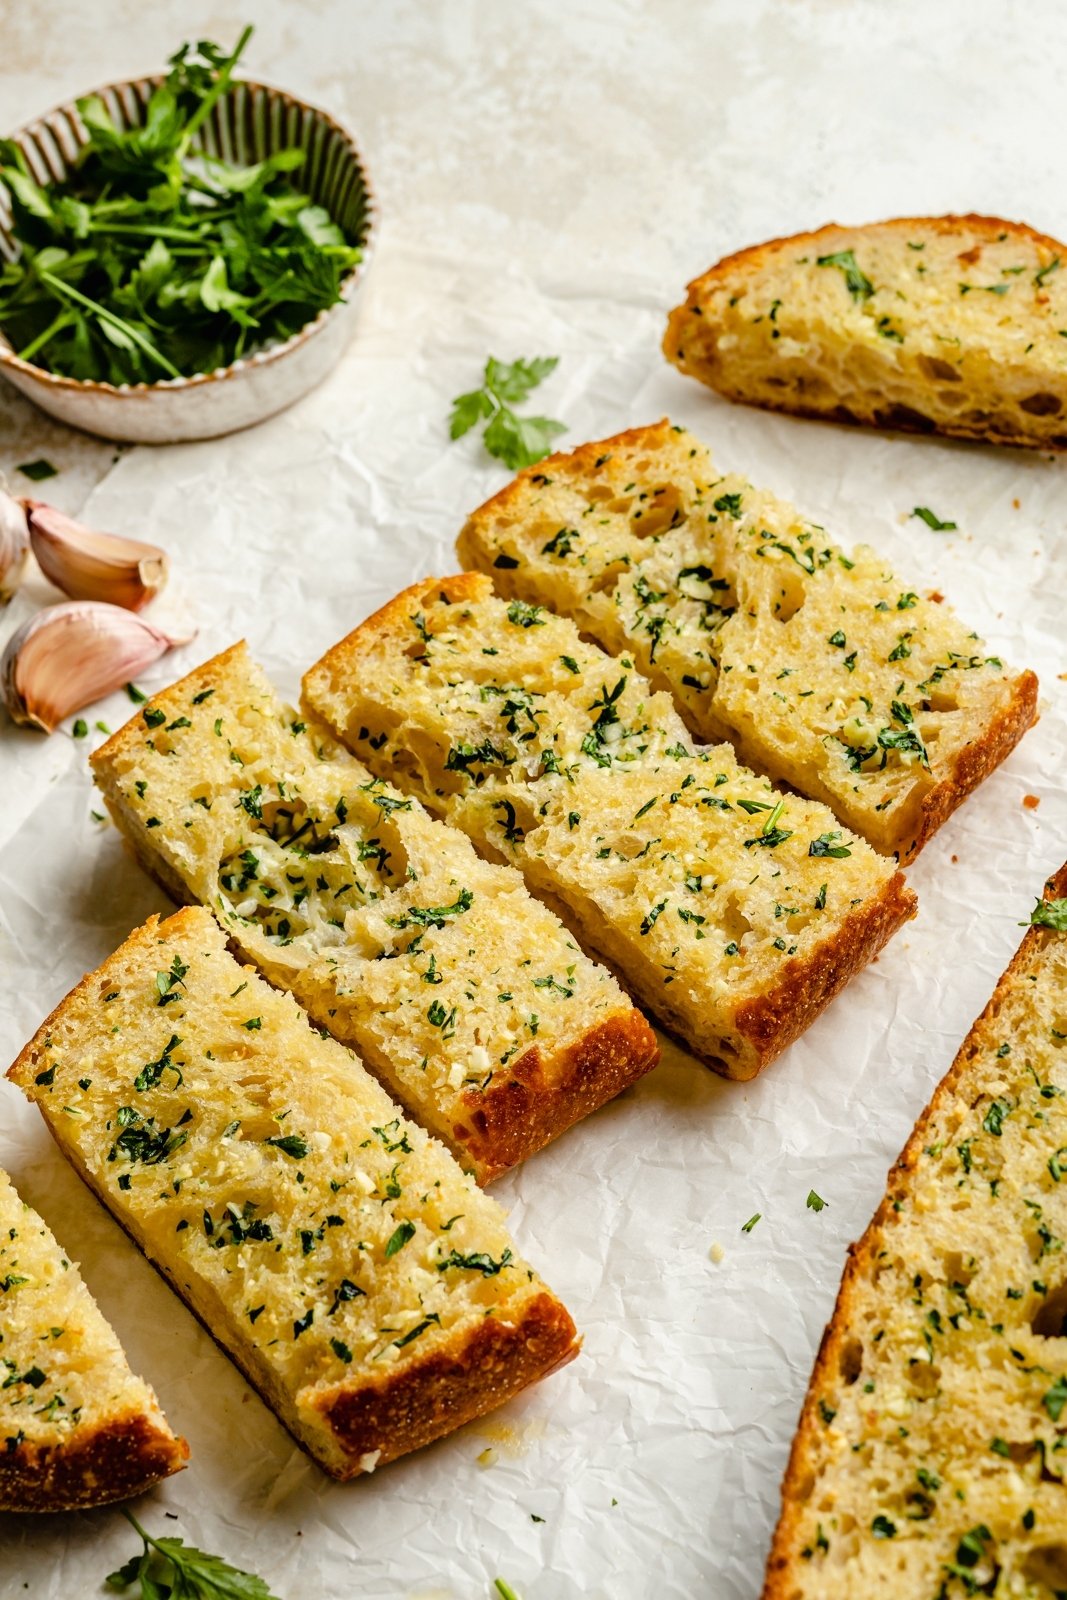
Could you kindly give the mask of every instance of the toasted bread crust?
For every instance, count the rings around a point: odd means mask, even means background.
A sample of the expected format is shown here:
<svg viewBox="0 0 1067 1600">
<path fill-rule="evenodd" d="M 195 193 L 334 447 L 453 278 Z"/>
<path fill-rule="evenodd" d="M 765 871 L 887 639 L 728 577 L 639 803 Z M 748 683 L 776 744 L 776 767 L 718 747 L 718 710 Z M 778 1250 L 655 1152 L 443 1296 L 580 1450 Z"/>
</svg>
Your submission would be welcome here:
<svg viewBox="0 0 1067 1600">
<path fill-rule="evenodd" d="M 968 745 L 959 753 L 951 774 L 923 799 L 919 828 L 913 841 L 898 857 L 903 866 L 913 861 L 926 843 L 956 809 L 1008 756 L 1037 719 L 1038 678 L 1031 670 L 1024 670 L 1015 681 L 1009 703 L 987 727 L 982 737 Z"/>
<path fill-rule="evenodd" d="M 543 1288 L 519 1303 L 517 1320 L 512 1324 L 486 1317 L 437 1344 L 428 1355 L 371 1384 L 336 1385 L 312 1404 L 332 1433 L 338 1456 L 329 1463 L 292 1429 L 292 1438 L 318 1466 L 343 1482 L 423 1445 L 503 1403 L 511 1396 L 575 1358 L 582 1344 L 566 1308 Z M 286 1427 L 281 1401 L 252 1360 L 252 1345 L 225 1342 L 194 1303 L 178 1274 L 153 1255 L 82 1160 L 76 1147 L 62 1143 L 50 1118 L 45 1123 L 60 1150 L 99 1201 L 179 1297 L 222 1352 L 230 1358 Z M 159 932 L 182 926 L 202 913 L 186 907 L 163 921 L 155 914 L 131 934 L 118 953 L 90 972 L 59 1002 L 7 1072 L 7 1078 L 23 1089 L 33 1081 L 35 1046 L 78 1000 L 97 990 L 111 963 L 134 948 L 155 943 Z M 183 1440 L 176 1440 L 182 1458 L 165 1470 L 176 1471 L 189 1453 Z M 380 1450 L 382 1456 L 367 1464 L 360 1458 Z M 456 1385 L 457 1397 L 450 1403 L 448 1385 Z M 158 1470 L 142 1487 L 167 1474 Z M 126 1498 L 126 1488 L 106 1498 Z"/>
<path fill-rule="evenodd" d="M 135 1412 L 113 1419 L 100 1428 L 82 1430 L 54 1449 L 23 1444 L 0 1456 L 0 1511 L 40 1513 L 86 1509 L 134 1498 L 186 1465 L 190 1451 L 186 1442 L 163 1429 L 143 1413 Z"/>
<path fill-rule="evenodd" d="M 342 1476 L 349 1478 L 361 1472 L 359 1461 L 367 1455 L 377 1455 L 376 1466 L 433 1441 L 508 1399 L 529 1384 L 553 1372 L 576 1357 L 581 1347 L 572 1320 L 559 1302 L 542 1293 L 523 1305 L 521 1319 L 511 1325 L 489 1318 L 448 1349 L 439 1347 L 425 1362 L 353 1393 L 340 1388 L 324 1392 L 314 1403 L 346 1453 L 356 1464 Z"/>
<path fill-rule="evenodd" d="M 769 993 L 740 1007 L 737 1020 L 742 1033 L 761 1054 L 759 1070 L 798 1038 L 856 973 L 869 964 L 903 923 L 916 916 L 917 898 L 898 871 L 874 900 L 852 912 L 832 938 L 826 941 L 809 963 L 791 959 L 784 968 L 780 980 Z"/>
<path fill-rule="evenodd" d="M 869 406 L 862 408 L 840 404 L 811 405 L 782 400 L 780 404 L 766 394 L 756 397 L 732 385 L 706 361 L 686 355 L 687 329 L 704 296 L 721 287 L 732 272 L 758 274 L 781 246 L 808 247 L 841 230 L 888 229 L 904 233 L 919 227 L 948 236 L 963 229 L 983 235 L 990 242 L 1005 234 L 1057 254 L 1067 253 L 1067 245 L 1024 224 L 974 213 L 930 217 L 893 218 L 855 228 L 831 222 L 813 231 L 775 238 L 731 253 L 688 284 L 686 301 L 671 311 L 661 347 L 668 361 L 730 399 L 779 413 L 906 432 L 931 433 L 1011 447 L 1060 451 L 1067 448 L 1067 432 L 1035 438 L 998 426 L 995 422 L 977 423 L 946 417 L 935 423 L 929 418 L 900 404 L 879 404 L 873 395 Z"/>
<path fill-rule="evenodd" d="M 635 1007 L 625 1014 L 612 1017 L 589 1031 L 563 1054 L 550 1080 L 546 1075 L 544 1057 L 536 1044 L 516 1059 L 511 1077 L 483 1093 L 467 1090 L 463 1099 L 469 1110 L 469 1125 L 457 1125 L 457 1134 L 465 1139 L 464 1148 L 477 1163 L 478 1181 L 485 1184 L 536 1152 L 657 1065 L 660 1053 L 653 1028 Z"/>
<path fill-rule="evenodd" d="M 672 430 L 670 419 L 666 415 L 654 423 L 635 426 L 603 439 L 582 444 L 569 451 L 557 451 L 533 466 L 521 469 L 511 481 L 470 514 L 456 542 L 457 554 L 464 565 L 483 573 L 488 571 L 490 548 L 483 536 L 483 530 L 497 513 L 510 511 L 513 502 L 523 502 L 526 483 L 550 473 L 552 469 L 565 467 L 576 476 L 595 471 L 601 458 L 617 449 L 629 447 L 662 448 Z M 508 569 L 494 569 L 493 583 L 498 592 L 508 595 L 519 593 L 507 587 L 511 581 Z"/>
<path fill-rule="evenodd" d="M 439 578 L 425 578 L 407 587 L 382 606 L 321 656 L 302 678 L 303 704 L 313 715 L 317 715 L 311 695 L 317 681 L 328 677 L 334 669 L 349 671 L 373 646 L 377 639 L 402 635 L 410 614 L 409 608 L 438 595 L 449 603 L 476 602 L 492 591 L 493 583 L 480 572 L 471 571 Z"/>
<path fill-rule="evenodd" d="M 856 1285 L 885 1249 L 885 1237 L 897 1217 L 896 1202 L 908 1187 L 926 1143 L 929 1125 L 942 1106 L 954 1095 L 958 1081 L 979 1049 L 978 1037 L 984 1025 L 996 1016 L 1005 994 L 1017 974 L 1025 968 L 1037 943 L 1049 935 L 1039 928 L 1030 928 L 995 988 L 994 993 L 965 1038 L 953 1062 L 918 1119 L 904 1148 L 888 1175 L 886 1193 L 861 1240 L 849 1246 L 847 1260 L 831 1320 L 823 1332 L 782 1484 L 780 1517 L 771 1543 L 761 1600 L 791 1600 L 791 1573 L 800 1556 L 799 1526 L 803 1510 L 805 1486 L 819 1428 L 818 1403 L 820 1392 L 838 1365 L 853 1322 Z M 1057 899 L 1067 895 L 1067 864 L 1046 884 L 1046 898 Z"/>
</svg>

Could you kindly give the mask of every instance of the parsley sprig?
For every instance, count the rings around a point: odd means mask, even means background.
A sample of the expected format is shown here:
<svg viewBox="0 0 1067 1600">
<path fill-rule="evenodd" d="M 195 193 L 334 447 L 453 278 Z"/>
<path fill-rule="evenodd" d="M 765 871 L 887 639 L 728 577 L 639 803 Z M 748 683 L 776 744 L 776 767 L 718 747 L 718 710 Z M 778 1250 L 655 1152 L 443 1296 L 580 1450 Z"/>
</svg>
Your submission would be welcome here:
<svg viewBox="0 0 1067 1600">
<path fill-rule="evenodd" d="M 156 1538 L 145 1531 L 130 1512 L 123 1507 L 123 1514 L 143 1540 L 143 1550 L 105 1578 L 108 1589 L 123 1591 L 140 1582 L 140 1600 L 278 1600 L 262 1579 L 232 1566 L 221 1558 L 186 1545 L 181 1538 Z"/>
<path fill-rule="evenodd" d="M 89 140 L 65 181 L 43 185 L 35 181 L 23 151 L 12 141 L 0 141 L 0 180 L 10 195 L 20 256 L 0 270 L 0 325 L 21 358 L 74 379 L 130 384 L 213 371 L 266 344 L 286 339 L 339 299 L 341 283 L 361 254 L 327 213 L 289 181 L 306 160 L 303 149 L 285 148 L 253 166 L 236 166 L 197 149 L 197 135 L 219 99 L 227 93 L 234 68 L 253 30 L 248 26 L 231 52 L 209 41 L 184 45 L 170 60 L 170 73 L 149 99 L 143 125 L 120 132 L 98 95 L 77 102 Z"/>
<path fill-rule="evenodd" d="M 511 407 L 526 400 L 530 394 L 558 365 L 558 357 L 520 358 L 508 365 L 491 357 L 486 362 L 483 387 L 455 397 L 450 420 L 450 435 L 453 440 L 460 438 L 482 421 L 487 421 L 482 440 L 488 453 L 516 471 L 539 462 L 550 452 L 554 438 L 566 431 L 565 424 L 545 417 L 521 417 Z"/>
</svg>

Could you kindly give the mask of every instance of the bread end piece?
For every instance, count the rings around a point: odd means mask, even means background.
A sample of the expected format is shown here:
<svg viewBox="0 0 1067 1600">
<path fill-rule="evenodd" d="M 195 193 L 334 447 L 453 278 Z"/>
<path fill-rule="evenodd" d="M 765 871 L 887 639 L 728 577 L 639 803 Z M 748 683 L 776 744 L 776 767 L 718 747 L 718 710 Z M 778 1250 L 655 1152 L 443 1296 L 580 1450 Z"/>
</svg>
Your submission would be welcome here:
<svg viewBox="0 0 1067 1600">
<path fill-rule="evenodd" d="M 667 361 L 732 401 L 802 417 L 908 432 L 930 433 L 1014 447 L 1059 451 L 1067 448 L 1067 391 L 1057 350 L 1032 353 L 1042 333 L 1055 345 L 1063 309 L 1050 307 L 1049 278 L 1058 267 L 1066 246 L 1024 224 L 971 213 L 895 219 L 853 227 L 830 223 L 814 231 L 774 239 L 731 253 L 689 284 L 686 301 L 671 312 L 661 347 Z M 795 328 L 782 310 L 780 260 L 788 251 L 805 250 L 804 263 L 876 245 L 908 245 L 926 270 L 931 262 L 917 253 L 931 243 L 944 255 L 945 294 L 934 302 L 939 323 L 921 342 L 922 323 L 907 307 L 905 294 L 876 296 L 863 270 L 852 298 L 870 312 L 869 338 L 856 339 L 847 326 L 852 306 L 842 302 L 842 314 L 818 329 L 818 312 L 808 305 Z M 1025 359 L 1017 360 L 1015 339 L 996 349 L 995 318 L 1013 310 L 1014 276 L 1037 289 L 1036 305 L 1020 305 L 1019 317 L 1036 319 Z M 961 281 L 982 275 L 981 252 L 998 248 L 1026 256 L 1022 268 L 1015 259 L 990 264 L 993 284 Z M 976 306 L 990 317 L 969 342 L 962 319 Z M 756 310 L 730 315 L 748 292 L 768 288 Z M 747 323 L 768 324 L 749 348 Z M 944 359 L 954 344 L 960 359 Z"/>
<path fill-rule="evenodd" d="M 949 1070 L 940 1081 L 888 1175 L 887 1191 L 862 1238 L 849 1246 L 846 1264 L 831 1320 L 823 1332 L 782 1483 L 780 1514 L 769 1552 L 761 1600 L 801 1600 L 796 1576 L 806 1567 L 812 1551 L 801 1549 L 801 1526 L 815 1482 L 815 1468 L 823 1453 L 819 1445 L 829 1422 L 820 1412 L 824 1394 L 831 1392 L 848 1365 L 848 1344 L 862 1325 L 856 1317 L 858 1294 L 864 1279 L 875 1276 L 879 1261 L 887 1259 L 885 1231 L 895 1222 L 901 1197 L 911 1184 L 929 1138 L 932 1120 L 951 1100 L 961 1079 L 983 1048 L 983 1034 L 992 1032 L 1017 977 L 1023 976 L 1039 942 L 1050 935 L 1039 927 L 1030 927 L 995 989 L 994 993 L 965 1038 Z M 1065 864 L 1045 885 L 1045 899 L 1056 900 L 1067 897 L 1067 868 Z M 883 1593 L 878 1575 L 856 1573 L 856 1581 L 863 1587 L 847 1590 L 851 1595 Z M 1042 1526 L 1044 1539 L 1051 1537 L 1053 1529 Z M 1062 1486 L 1061 1480 L 1049 1477 L 1051 1483 Z"/>
</svg>

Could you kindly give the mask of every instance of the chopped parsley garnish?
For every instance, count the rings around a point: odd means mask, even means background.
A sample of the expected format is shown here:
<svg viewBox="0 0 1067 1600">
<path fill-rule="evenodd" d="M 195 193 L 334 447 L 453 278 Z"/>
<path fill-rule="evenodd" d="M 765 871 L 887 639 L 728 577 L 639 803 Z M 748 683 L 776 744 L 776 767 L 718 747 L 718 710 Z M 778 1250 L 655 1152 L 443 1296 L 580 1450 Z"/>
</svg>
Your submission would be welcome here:
<svg viewBox="0 0 1067 1600">
<path fill-rule="evenodd" d="M 448 1257 L 436 1263 L 438 1271 L 443 1272 L 451 1268 L 480 1272 L 484 1276 L 496 1276 L 508 1265 L 512 1258 L 512 1253 L 509 1248 L 505 1248 L 498 1262 L 485 1252 L 474 1252 L 466 1254 L 453 1250 Z"/>
<path fill-rule="evenodd" d="M 841 837 L 840 831 L 832 831 L 823 834 L 809 844 L 808 856 L 813 857 L 826 857 L 838 859 L 849 857 L 852 849 L 842 844 L 835 844 Z"/>
<path fill-rule="evenodd" d="M 275 1147 L 293 1159 L 301 1159 L 307 1156 L 309 1152 L 309 1148 L 305 1139 L 299 1135 L 284 1135 L 265 1138 L 264 1143 Z"/>
<path fill-rule="evenodd" d="M 911 513 L 912 517 L 921 519 L 932 531 L 957 531 L 957 523 L 953 521 L 946 521 L 939 518 L 930 508 L 922 506 L 916 506 Z"/>
<path fill-rule="evenodd" d="M 403 1220 L 396 1228 L 385 1247 L 385 1258 L 389 1259 L 397 1254 L 411 1239 L 414 1235 L 416 1230 L 414 1223 L 408 1220 Z"/>
<path fill-rule="evenodd" d="M 837 268 L 842 271 L 848 291 L 854 301 L 861 302 L 871 297 L 875 292 L 874 286 L 858 266 L 853 250 L 849 249 L 817 258 L 816 266 Z"/>
</svg>

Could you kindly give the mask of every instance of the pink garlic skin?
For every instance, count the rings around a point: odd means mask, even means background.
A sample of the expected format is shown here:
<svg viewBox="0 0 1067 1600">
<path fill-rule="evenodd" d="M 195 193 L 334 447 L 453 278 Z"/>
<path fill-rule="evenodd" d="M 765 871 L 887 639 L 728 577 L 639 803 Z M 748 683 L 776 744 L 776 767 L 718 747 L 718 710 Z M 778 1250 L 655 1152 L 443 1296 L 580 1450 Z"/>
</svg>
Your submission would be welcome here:
<svg viewBox="0 0 1067 1600">
<path fill-rule="evenodd" d="M 74 601 L 49 607 L 29 619 L 9 640 L 0 663 L 0 692 L 15 723 L 51 733 L 62 719 L 129 682 L 172 647 L 187 642 L 192 635 L 172 635 L 122 607 L 100 602 Z"/>
<path fill-rule="evenodd" d="M 43 574 L 72 599 L 104 601 L 134 611 L 140 610 L 162 590 L 168 580 L 169 562 L 163 549 L 144 542 L 91 530 L 49 505 L 31 500 L 26 502 L 30 544 Z"/>
<path fill-rule="evenodd" d="M 0 490 L 0 608 L 8 603 L 20 585 L 29 559 L 30 545 L 26 510 L 23 503 Z"/>
</svg>

